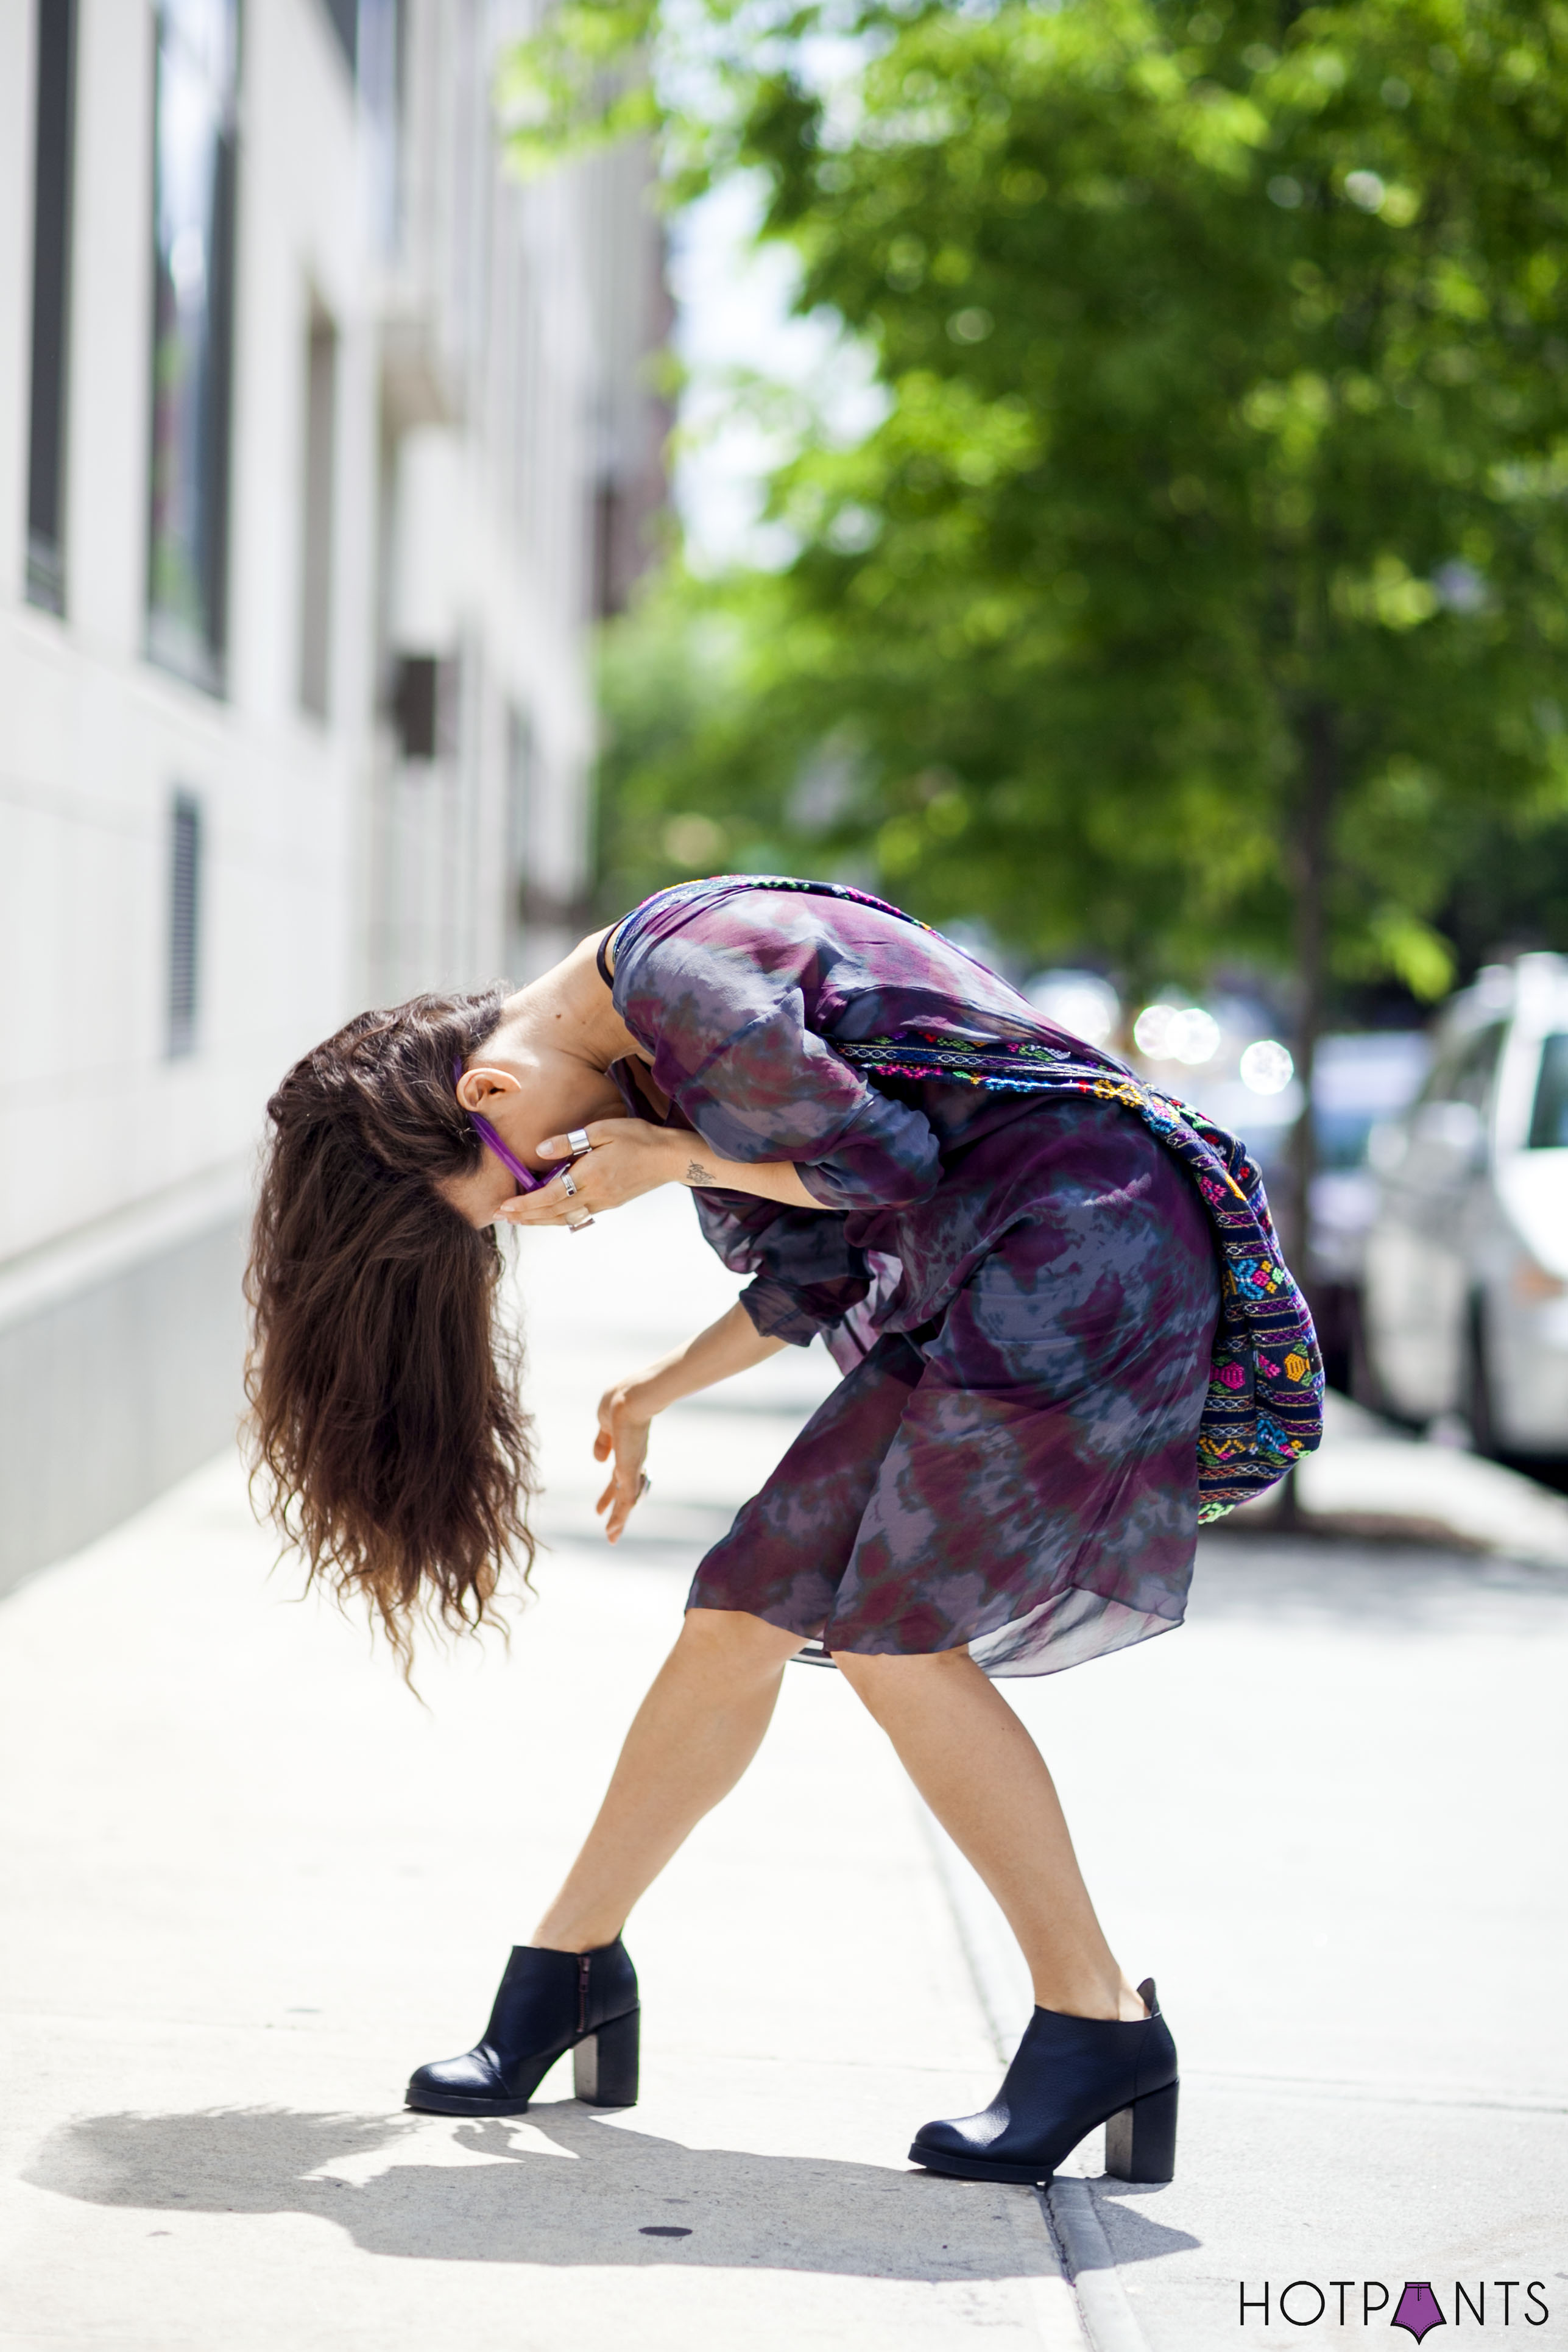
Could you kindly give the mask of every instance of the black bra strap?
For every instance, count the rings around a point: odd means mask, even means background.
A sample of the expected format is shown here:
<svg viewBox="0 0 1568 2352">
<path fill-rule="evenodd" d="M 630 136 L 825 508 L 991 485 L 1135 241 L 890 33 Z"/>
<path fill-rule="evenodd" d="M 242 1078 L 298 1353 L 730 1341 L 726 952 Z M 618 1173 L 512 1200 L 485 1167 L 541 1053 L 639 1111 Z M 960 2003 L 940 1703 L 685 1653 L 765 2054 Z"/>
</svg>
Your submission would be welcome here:
<svg viewBox="0 0 1568 2352">
<path fill-rule="evenodd" d="M 605 933 L 599 942 L 596 950 L 596 962 L 598 971 L 606 986 L 613 989 L 614 973 L 608 961 L 608 951 L 614 940 L 616 926 Z"/>
</svg>

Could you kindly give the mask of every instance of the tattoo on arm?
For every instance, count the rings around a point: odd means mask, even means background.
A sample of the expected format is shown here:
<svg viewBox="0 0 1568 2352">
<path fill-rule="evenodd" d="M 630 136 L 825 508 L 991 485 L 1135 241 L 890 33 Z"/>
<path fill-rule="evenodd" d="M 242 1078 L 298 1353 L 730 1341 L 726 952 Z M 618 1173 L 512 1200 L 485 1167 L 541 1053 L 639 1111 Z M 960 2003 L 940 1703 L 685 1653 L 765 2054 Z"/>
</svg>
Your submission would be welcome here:
<svg viewBox="0 0 1568 2352">
<path fill-rule="evenodd" d="M 705 1168 L 699 1160 L 693 1159 L 689 1160 L 686 1171 L 686 1181 L 692 1185 L 711 1185 L 716 1181 L 712 1171 Z"/>
</svg>

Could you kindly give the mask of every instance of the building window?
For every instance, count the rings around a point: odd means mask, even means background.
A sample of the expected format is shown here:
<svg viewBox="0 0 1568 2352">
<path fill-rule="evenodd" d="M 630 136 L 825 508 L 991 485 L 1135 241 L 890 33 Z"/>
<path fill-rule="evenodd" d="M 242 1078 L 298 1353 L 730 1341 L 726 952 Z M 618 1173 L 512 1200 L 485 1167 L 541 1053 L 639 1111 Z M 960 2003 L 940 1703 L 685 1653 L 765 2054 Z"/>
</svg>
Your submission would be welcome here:
<svg viewBox="0 0 1568 2352">
<path fill-rule="evenodd" d="M 168 952 L 168 1052 L 171 1059 L 187 1055 L 196 1049 L 199 1009 L 202 829 L 200 805 L 189 792 L 175 793 L 171 810 Z"/>
<path fill-rule="evenodd" d="M 37 11 L 32 319 L 26 592 L 29 602 L 58 614 L 65 609 L 64 561 L 71 220 L 75 102 L 76 0 L 38 0 Z"/>
<path fill-rule="evenodd" d="M 154 296 L 148 646 L 149 657 L 210 692 L 222 692 L 225 680 L 236 163 L 236 102 L 239 0 L 158 0 L 154 137 Z"/>
<path fill-rule="evenodd" d="M 426 762 L 454 757 L 458 745 L 460 681 L 459 658 L 410 654 L 395 657 L 389 707 L 397 733 L 399 750 L 405 761 Z"/>
<path fill-rule="evenodd" d="M 361 138 L 363 144 L 363 181 L 371 229 L 377 249 L 390 257 L 398 241 L 400 145 L 398 129 L 402 105 L 405 52 L 405 13 L 398 0 L 359 0 L 354 12 L 353 59 L 357 74 Z"/>
<path fill-rule="evenodd" d="M 593 609 L 595 619 L 612 619 L 624 612 L 626 600 L 621 589 L 619 560 L 623 502 L 617 485 L 612 480 L 602 478 L 595 488 L 593 514 Z"/>
<path fill-rule="evenodd" d="M 331 319 L 318 310 L 312 315 L 307 347 L 301 551 L 300 699 L 304 709 L 325 720 L 330 715 L 332 563 L 338 336 Z"/>
<path fill-rule="evenodd" d="M 351 72 L 354 70 L 357 62 L 359 0 L 325 0 L 326 12 Z"/>
</svg>

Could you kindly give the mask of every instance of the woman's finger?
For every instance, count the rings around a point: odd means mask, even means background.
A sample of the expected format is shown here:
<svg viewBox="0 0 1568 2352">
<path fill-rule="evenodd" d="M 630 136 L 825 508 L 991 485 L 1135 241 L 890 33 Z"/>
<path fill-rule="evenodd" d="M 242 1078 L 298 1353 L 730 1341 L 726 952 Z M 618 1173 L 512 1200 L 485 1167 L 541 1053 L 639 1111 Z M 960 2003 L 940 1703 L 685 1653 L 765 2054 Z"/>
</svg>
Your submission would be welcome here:
<svg viewBox="0 0 1568 2352">
<path fill-rule="evenodd" d="M 551 1211 L 570 1198 L 560 1188 L 558 1179 L 553 1180 L 531 1192 L 520 1192 L 500 1206 L 497 1213 L 512 1222 L 548 1222 Z"/>
<path fill-rule="evenodd" d="M 629 1494 L 625 1490 L 617 1474 L 607 1485 L 595 1507 L 597 1516 L 608 1513 L 605 1528 L 606 1539 L 613 1543 L 618 1540 L 637 1496 L 635 1489 Z"/>
<path fill-rule="evenodd" d="M 559 1174 L 547 1184 L 530 1193 L 520 1193 L 510 1201 L 501 1204 L 496 1213 L 499 1219 L 513 1225 L 563 1227 L 584 1216 L 601 1213 L 610 1203 L 595 1203 L 584 1197 L 584 1183 L 577 1180 L 574 1192 L 567 1193 Z"/>
<path fill-rule="evenodd" d="M 594 1444 L 595 1457 L 603 1462 L 614 1452 L 612 1473 L 595 1505 L 595 1514 L 605 1518 L 605 1536 L 611 1543 L 618 1540 L 631 1511 L 644 1492 L 643 1465 L 647 1452 L 648 1433 L 647 1423 L 618 1421 L 608 1397 L 600 1403 L 601 1426 Z"/>
<path fill-rule="evenodd" d="M 617 1540 L 625 1529 L 631 1513 L 641 1498 L 642 1488 L 640 1479 L 630 1491 L 620 1496 L 611 1521 L 612 1540 Z"/>
<path fill-rule="evenodd" d="M 536 1149 L 541 1160 L 570 1161 L 570 1166 L 554 1168 L 547 1183 L 502 1205 L 497 1219 L 513 1226 L 558 1228 L 580 1225 L 585 1219 L 599 1216 L 667 1181 L 668 1155 L 659 1130 L 641 1120 L 613 1118 L 544 1139 Z M 580 1149 L 586 1135 L 588 1150 Z"/>
<path fill-rule="evenodd" d="M 557 1134 L 547 1139 L 538 1145 L 539 1156 L 549 1159 L 562 1158 L 582 1150 L 581 1144 L 574 1144 L 568 1134 Z M 573 1131 L 579 1136 L 586 1135 L 590 1150 L 606 1139 L 607 1122 L 595 1122 Z"/>
</svg>

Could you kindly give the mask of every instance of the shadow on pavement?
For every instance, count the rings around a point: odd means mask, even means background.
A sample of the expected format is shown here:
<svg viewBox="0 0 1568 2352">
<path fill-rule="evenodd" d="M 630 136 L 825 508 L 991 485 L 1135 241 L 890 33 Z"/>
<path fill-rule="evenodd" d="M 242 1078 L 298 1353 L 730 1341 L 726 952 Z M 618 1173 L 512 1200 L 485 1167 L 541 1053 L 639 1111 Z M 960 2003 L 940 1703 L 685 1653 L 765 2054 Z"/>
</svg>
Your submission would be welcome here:
<svg viewBox="0 0 1568 2352">
<path fill-rule="evenodd" d="M 363 2251 L 384 2256 L 590 2267 L 679 2263 L 935 2282 L 1047 2274 L 1053 2268 L 1044 2230 L 1005 2228 L 1005 2200 L 1034 2198 L 1027 2189 L 1000 2189 L 851 2163 L 688 2147 L 608 2124 L 573 2101 L 535 2105 L 525 2118 L 478 2121 L 250 2108 L 162 2115 L 110 2114 L 78 2119 L 51 2134 L 24 2175 L 32 2185 L 90 2204 L 165 2213 L 301 2213 L 338 2224 Z"/>
<path fill-rule="evenodd" d="M 1115 2267 L 1198 2250 L 1205 2242 L 1191 2233 L 1161 2221 L 1125 2200 L 1157 2197 L 1170 2193 L 1170 2184 L 1130 2183 L 1108 2175 L 1091 2179 L 1089 2185 L 1103 2227 L 1114 2217 L 1115 2231 L 1114 2245 L 1108 2242 L 1106 2260 Z M 1103 2201 L 1115 2200 L 1109 2213 Z M 1080 2266 L 1096 2267 L 1092 2258 Z"/>
</svg>

